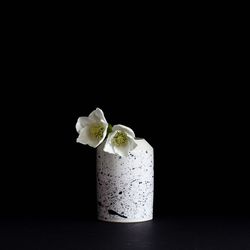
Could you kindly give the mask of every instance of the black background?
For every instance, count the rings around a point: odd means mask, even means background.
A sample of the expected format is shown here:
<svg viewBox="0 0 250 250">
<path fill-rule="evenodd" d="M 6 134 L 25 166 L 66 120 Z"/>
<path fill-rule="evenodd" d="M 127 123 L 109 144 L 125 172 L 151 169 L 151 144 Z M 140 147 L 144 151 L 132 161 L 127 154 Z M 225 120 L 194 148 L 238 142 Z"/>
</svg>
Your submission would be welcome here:
<svg viewBox="0 0 250 250">
<path fill-rule="evenodd" d="M 242 148 L 239 141 L 243 128 L 240 111 L 237 107 L 239 97 L 235 86 L 228 84 L 228 80 L 233 81 L 235 76 L 229 67 L 230 54 L 220 28 L 211 32 L 206 24 L 180 23 L 176 20 L 164 25 L 159 19 L 154 25 L 150 22 L 124 23 L 114 24 L 111 19 L 108 24 L 91 20 L 91 25 L 85 20 L 82 26 L 77 26 L 77 18 L 71 23 L 57 20 L 48 24 L 38 22 L 33 25 L 29 18 L 25 23 L 15 22 L 6 39 L 4 70 L 1 105 L 1 217 L 82 217 L 96 219 L 95 190 L 95 149 L 76 143 L 77 134 L 75 128 L 78 116 L 86 116 L 97 107 L 102 108 L 109 123 L 126 125 L 132 128 L 138 137 L 144 137 L 155 149 L 155 194 L 154 207 L 155 217 L 170 215 L 249 215 L 248 199 L 249 184 L 246 166 L 243 159 L 246 149 Z"/>
<path fill-rule="evenodd" d="M 11 70 L 2 93 L 3 98 L 2 111 L 2 158 L 2 190 L 3 208 L 14 213 L 76 213 L 86 211 L 94 213 L 95 187 L 95 150 L 76 143 L 77 134 L 75 130 L 75 124 L 78 116 L 86 116 L 97 107 L 102 108 L 110 124 L 124 124 L 132 128 L 138 137 L 144 137 L 155 148 L 155 211 L 161 213 L 169 212 L 186 213 L 214 213 L 243 212 L 246 208 L 246 195 L 249 189 L 245 167 L 239 152 L 240 145 L 237 141 L 240 131 L 234 89 L 229 86 L 220 85 L 217 80 L 221 75 L 214 72 L 210 67 L 216 63 L 215 59 L 209 58 L 206 52 L 201 52 L 206 60 L 199 60 L 197 56 L 199 49 L 195 46 L 189 48 L 193 52 L 185 56 L 182 46 L 173 42 L 165 45 L 166 53 L 159 49 L 152 55 L 147 52 L 148 43 L 144 44 L 142 38 L 138 42 L 129 46 L 125 43 L 107 44 L 104 54 L 100 54 L 101 48 L 97 45 L 90 46 L 91 41 L 83 45 L 85 54 L 73 49 L 72 56 L 63 51 L 64 43 L 44 46 L 39 42 L 24 46 L 21 54 L 13 47 L 13 57 L 11 63 L 17 64 Z M 76 44 L 80 47 L 82 39 Z"/>
</svg>

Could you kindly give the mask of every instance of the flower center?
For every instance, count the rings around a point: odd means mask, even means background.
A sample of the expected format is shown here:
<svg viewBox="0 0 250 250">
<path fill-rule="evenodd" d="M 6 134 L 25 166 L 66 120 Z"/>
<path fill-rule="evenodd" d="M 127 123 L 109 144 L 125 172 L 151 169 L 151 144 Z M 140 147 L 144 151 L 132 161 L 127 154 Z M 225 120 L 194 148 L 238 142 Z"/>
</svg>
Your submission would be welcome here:
<svg viewBox="0 0 250 250">
<path fill-rule="evenodd" d="M 126 134 L 126 133 L 118 131 L 114 137 L 113 136 L 112 143 L 116 146 L 120 146 L 126 144 L 128 140 L 128 138 Z"/>
<path fill-rule="evenodd" d="M 103 138 L 103 134 L 105 129 L 103 124 L 98 124 L 98 123 L 96 124 L 92 124 L 90 128 L 89 129 L 90 135 L 95 138 L 97 139 L 101 139 Z"/>
</svg>

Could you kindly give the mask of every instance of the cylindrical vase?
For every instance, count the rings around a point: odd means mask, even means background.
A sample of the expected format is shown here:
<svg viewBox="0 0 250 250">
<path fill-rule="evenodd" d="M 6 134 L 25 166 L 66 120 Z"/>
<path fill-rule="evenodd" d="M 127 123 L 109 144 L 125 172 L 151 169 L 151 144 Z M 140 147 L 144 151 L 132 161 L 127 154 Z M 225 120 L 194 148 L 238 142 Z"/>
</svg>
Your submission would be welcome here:
<svg viewBox="0 0 250 250">
<path fill-rule="evenodd" d="M 97 178 L 97 215 L 99 220 L 114 222 L 139 222 L 151 220 L 153 219 L 153 202 L 154 180 L 154 154 L 152 146 L 144 139 L 136 139 L 137 147 L 132 151 L 125 158 L 118 155 L 108 153 L 103 151 L 103 145 L 100 145 L 97 149 L 96 180 Z"/>
</svg>

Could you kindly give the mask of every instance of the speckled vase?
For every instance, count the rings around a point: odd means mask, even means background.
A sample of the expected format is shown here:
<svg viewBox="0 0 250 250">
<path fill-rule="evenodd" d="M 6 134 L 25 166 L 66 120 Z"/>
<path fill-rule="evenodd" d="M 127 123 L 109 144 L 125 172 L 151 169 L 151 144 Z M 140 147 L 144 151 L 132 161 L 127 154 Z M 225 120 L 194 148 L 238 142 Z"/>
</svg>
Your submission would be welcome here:
<svg viewBox="0 0 250 250">
<path fill-rule="evenodd" d="M 141 222 L 151 220 L 153 219 L 153 202 L 154 180 L 154 155 L 152 146 L 144 139 L 136 139 L 137 147 L 129 153 L 129 156 L 125 157 L 121 157 L 117 155 L 107 153 L 103 151 L 103 145 L 100 145 L 97 149 L 97 167 L 96 171 L 97 183 L 97 214 L 99 220 L 111 222 L 120 222 L 124 223 L 131 222 Z"/>
</svg>

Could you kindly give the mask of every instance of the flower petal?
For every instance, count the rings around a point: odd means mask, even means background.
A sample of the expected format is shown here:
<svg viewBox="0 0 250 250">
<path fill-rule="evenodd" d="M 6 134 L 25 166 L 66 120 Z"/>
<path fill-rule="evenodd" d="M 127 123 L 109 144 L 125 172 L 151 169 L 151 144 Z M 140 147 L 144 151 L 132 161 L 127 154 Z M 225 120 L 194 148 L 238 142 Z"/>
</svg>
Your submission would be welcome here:
<svg viewBox="0 0 250 250">
<path fill-rule="evenodd" d="M 112 131 L 116 131 L 118 130 L 126 132 L 127 134 L 132 136 L 134 139 L 135 135 L 135 134 L 132 129 L 126 126 L 118 124 L 119 125 L 114 125 L 112 129 Z"/>
<path fill-rule="evenodd" d="M 88 145 L 95 148 L 101 143 L 99 140 L 91 138 L 89 135 L 89 128 L 88 126 L 83 128 L 82 127 L 79 137 L 77 138 L 77 142 L 85 145 Z"/>
<path fill-rule="evenodd" d="M 98 145 L 102 143 L 106 137 L 108 128 L 108 123 L 106 123 L 102 122 L 102 123 L 104 127 L 104 129 L 103 136 Z"/>
<path fill-rule="evenodd" d="M 114 147 L 114 152 L 119 155 L 125 157 L 126 155 L 127 157 L 130 151 L 130 146 L 128 143 L 127 145 L 116 147 Z"/>
<path fill-rule="evenodd" d="M 95 111 L 94 109 L 94 111 L 90 113 L 89 118 L 97 122 L 101 122 L 99 121 L 106 123 L 108 122 L 106 120 L 104 114 L 102 110 L 98 108 L 97 107 Z"/>
<path fill-rule="evenodd" d="M 137 143 L 135 142 L 134 138 L 133 138 L 128 135 L 129 145 L 129 151 L 131 151 L 137 147 Z"/>
<path fill-rule="evenodd" d="M 113 154 L 115 154 L 115 152 L 111 142 L 112 142 L 112 139 L 115 134 L 116 133 L 111 133 L 109 134 L 104 146 L 103 150 L 106 152 Z"/>
<path fill-rule="evenodd" d="M 76 129 L 79 134 L 81 130 L 81 129 L 90 124 L 91 122 L 90 118 L 88 117 L 79 117 L 76 124 Z"/>
</svg>

